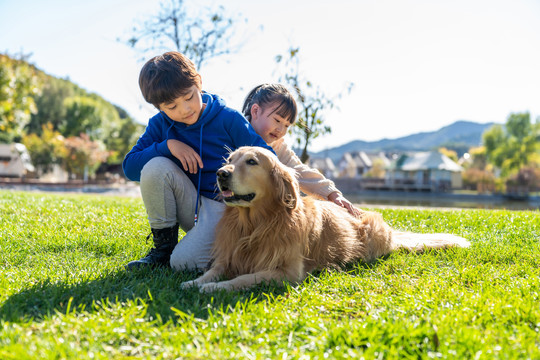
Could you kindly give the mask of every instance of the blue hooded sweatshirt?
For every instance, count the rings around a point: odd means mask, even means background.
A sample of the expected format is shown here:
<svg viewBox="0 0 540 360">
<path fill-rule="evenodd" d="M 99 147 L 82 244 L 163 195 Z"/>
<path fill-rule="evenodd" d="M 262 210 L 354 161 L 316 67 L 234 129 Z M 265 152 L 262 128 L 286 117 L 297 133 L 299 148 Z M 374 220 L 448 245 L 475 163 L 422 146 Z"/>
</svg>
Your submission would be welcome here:
<svg viewBox="0 0 540 360">
<path fill-rule="evenodd" d="M 225 101 L 216 95 L 202 93 L 202 100 L 206 107 L 197 122 L 191 125 L 173 121 L 165 113 L 161 112 L 152 117 L 149 121 L 145 131 L 138 140 L 136 144 L 126 156 L 123 162 L 123 169 L 127 178 L 133 181 L 140 181 L 141 171 L 145 164 L 153 158 L 158 156 L 170 158 L 183 170 L 181 162 L 172 155 L 167 145 L 167 139 L 176 139 L 192 147 L 201 157 L 204 167 L 194 174 L 184 171 L 201 195 L 215 200 L 218 194 L 216 182 L 216 171 L 220 168 L 230 152 L 242 146 L 260 146 L 273 151 L 255 131 L 247 120 L 237 111 L 226 107 Z M 198 189 L 199 173 L 200 172 L 200 187 Z"/>
</svg>

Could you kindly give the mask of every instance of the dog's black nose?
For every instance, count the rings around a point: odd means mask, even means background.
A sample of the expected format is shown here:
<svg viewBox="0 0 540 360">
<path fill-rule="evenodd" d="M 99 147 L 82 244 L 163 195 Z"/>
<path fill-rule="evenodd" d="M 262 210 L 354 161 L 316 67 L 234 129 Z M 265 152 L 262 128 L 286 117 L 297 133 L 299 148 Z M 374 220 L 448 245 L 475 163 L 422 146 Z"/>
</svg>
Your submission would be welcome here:
<svg viewBox="0 0 540 360">
<path fill-rule="evenodd" d="M 230 175 L 230 172 L 224 169 L 219 169 L 217 172 L 218 181 L 219 180 L 223 180 L 227 179 Z"/>
</svg>

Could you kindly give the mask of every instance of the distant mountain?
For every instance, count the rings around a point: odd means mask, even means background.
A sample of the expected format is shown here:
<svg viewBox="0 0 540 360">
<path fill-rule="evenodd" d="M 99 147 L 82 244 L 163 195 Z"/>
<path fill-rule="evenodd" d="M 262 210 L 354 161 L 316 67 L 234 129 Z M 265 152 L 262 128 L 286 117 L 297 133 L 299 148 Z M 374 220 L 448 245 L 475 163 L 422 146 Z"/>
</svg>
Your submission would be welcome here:
<svg viewBox="0 0 540 360">
<path fill-rule="evenodd" d="M 483 124 L 467 121 L 458 121 L 433 132 L 423 132 L 395 139 L 386 139 L 370 142 L 360 140 L 356 140 L 337 147 L 310 154 L 312 158 L 318 158 L 329 157 L 335 161 L 339 160 L 345 152 L 365 151 L 366 152 L 380 152 L 427 151 L 442 147 L 446 147 L 455 150 L 460 155 L 467 151 L 471 147 L 480 146 L 483 132 L 495 124 L 493 123 L 487 123 Z"/>
</svg>

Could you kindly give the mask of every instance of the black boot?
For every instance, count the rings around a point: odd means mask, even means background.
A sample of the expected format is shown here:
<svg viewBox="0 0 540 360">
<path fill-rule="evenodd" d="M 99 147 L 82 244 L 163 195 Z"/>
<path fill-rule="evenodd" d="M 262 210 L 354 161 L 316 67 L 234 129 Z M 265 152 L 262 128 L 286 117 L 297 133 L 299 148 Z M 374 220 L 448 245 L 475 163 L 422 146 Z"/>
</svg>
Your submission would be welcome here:
<svg viewBox="0 0 540 360">
<path fill-rule="evenodd" d="M 178 224 L 172 227 L 161 229 L 151 229 L 152 233 L 151 234 L 153 238 L 154 246 L 144 258 L 130 262 L 124 267 L 128 270 L 134 269 L 143 266 L 163 266 L 170 267 L 170 257 L 173 250 L 178 242 L 178 234 L 179 226 Z"/>
</svg>

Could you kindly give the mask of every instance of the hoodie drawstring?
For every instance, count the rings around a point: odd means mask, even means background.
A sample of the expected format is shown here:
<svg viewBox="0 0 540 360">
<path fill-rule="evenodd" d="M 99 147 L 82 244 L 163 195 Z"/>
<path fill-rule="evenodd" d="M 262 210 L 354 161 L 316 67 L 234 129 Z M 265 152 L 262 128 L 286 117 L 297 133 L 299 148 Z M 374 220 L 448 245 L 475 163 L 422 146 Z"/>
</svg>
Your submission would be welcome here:
<svg viewBox="0 0 540 360">
<path fill-rule="evenodd" d="M 199 201 L 200 199 L 200 187 L 201 183 L 202 169 L 199 169 L 198 181 L 197 190 L 197 196 L 195 212 L 194 221 L 194 226 L 196 226 L 198 222 Z M 204 124 L 201 124 L 200 133 L 200 134 L 199 155 L 202 162 L 202 144 L 203 130 Z"/>
</svg>

